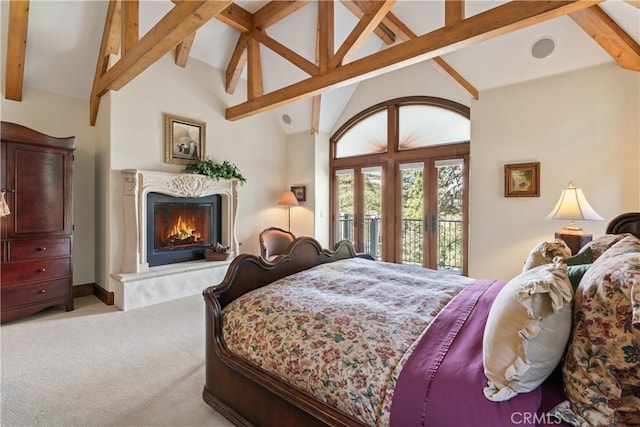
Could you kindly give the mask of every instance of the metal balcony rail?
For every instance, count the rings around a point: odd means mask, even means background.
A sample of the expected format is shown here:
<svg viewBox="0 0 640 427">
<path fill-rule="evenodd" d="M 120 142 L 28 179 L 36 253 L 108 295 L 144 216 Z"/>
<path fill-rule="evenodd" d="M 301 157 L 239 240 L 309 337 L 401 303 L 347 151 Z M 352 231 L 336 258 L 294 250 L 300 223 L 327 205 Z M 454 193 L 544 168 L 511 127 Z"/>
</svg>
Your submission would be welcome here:
<svg viewBox="0 0 640 427">
<path fill-rule="evenodd" d="M 462 273 L 462 220 L 443 219 L 439 218 L 437 222 L 438 238 L 438 269 L 450 271 L 458 274 Z M 424 221 L 420 219 L 406 219 L 402 219 L 402 260 L 404 264 L 423 265 L 423 239 Z M 364 251 L 377 259 L 381 259 L 381 249 L 382 237 L 380 231 L 380 217 L 368 214 L 365 218 L 365 228 Z M 352 214 L 340 214 L 338 222 L 338 240 L 345 239 L 353 242 L 353 231 L 354 223 Z"/>
</svg>

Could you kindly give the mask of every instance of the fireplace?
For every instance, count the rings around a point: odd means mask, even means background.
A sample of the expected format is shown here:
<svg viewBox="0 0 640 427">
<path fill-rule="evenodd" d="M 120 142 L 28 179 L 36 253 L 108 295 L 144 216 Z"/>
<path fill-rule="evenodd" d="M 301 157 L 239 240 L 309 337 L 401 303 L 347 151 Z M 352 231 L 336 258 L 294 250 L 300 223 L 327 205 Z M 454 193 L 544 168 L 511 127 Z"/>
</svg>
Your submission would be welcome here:
<svg viewBox="0 0 640 427">
<path fill-rule="evenodd" d="M 153 192 L 147 195 L 147 261 L 150 267 L 194 260 L 203 259 L 205 249 L 220 242 L 221 228 L 221 210 L 220 195 L 213 195 L 195 198 L 175 197 Z"/>
<path fill-rule="evenodd" d="M 111 288 L 114 292 L 114 304 L 122 310 L 126 310 L 199 293 L 206 287 L 217 284 L 224 278 L 229 264 L 239 252 L 239 243 L 235 234 L 238 199 L 238 180 L 214 180 L 202 175 L 126 169 L 122 171 L 122 226 L 118 234 L 123 237 L 117 250 L 121 257 L 120 269 L 111 273 Z M 230 248 L 229 260 L 224 261 L 207 261 L 202 259 L 205 247 L 219 243 Z M 175 222 L 176 228 L 169 226 Z"/>
</svg>

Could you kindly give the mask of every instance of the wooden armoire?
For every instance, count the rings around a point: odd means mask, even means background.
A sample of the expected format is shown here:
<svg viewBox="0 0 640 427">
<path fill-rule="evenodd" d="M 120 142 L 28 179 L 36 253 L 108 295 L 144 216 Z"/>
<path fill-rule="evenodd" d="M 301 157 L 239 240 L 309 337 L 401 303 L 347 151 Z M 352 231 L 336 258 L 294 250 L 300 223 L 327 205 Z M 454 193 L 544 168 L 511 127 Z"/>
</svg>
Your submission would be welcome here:
<svg viewBox="0 0 640 427">
<path fill-rule="evenodd" d="M 45 308 L 56 305 L 64 305 L 67 311 L 73 310 L 72 281 L 72 172 L 75 137 L 61 138 L 52 137 L 14 123 L 1 122 L 0 185 L 10 212 L 0 218 L 1 263 L 0 268 L 0 320 L 4 322 L 35 313 Z"/>
</svg>

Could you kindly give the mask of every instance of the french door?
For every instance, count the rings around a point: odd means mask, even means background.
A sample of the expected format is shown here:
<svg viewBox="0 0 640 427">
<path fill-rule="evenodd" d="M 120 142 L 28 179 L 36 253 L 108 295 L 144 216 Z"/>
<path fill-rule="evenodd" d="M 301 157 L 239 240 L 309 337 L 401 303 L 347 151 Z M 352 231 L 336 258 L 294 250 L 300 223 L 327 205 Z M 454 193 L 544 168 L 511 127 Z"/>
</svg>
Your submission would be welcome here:
<svg viewBox="0 0 640 427">
<path fill-rule="evenodd" d="M 365 252 L 379 260 L 383 259 L 383 233 L 382 191 L 383 171 L 382 166 L 371 166 L 369 167 L 358 167 L 336 171 L 334 192 L 337 196 L 336 212 L 334 216 L 334 234 L 336 241 L 345 239 L 351 241 L 358 252 Z"/>
<path fill-rule="evenodd" d="M 468 173 L 470 128 L 468 107 L 450 101 L 427 97 L 409 97 L 389 101 L 374 106 L 358 114 L 339 129 L 331 138 L 330 168 L 331 172 L 331 243 L 344 239 L 351 241 L 358 252 L 365 252 L 380 260 L 417 265 L 466 274 L 468 194 Z"/>
<path fill-rule="evenodd" d="M 467 177 L 466 157 L 445 159 L 426 159 L 420 162 L 398 163 L 396 187 L 398 191 L 395 216 L 400 219 L 395 225 L 396 244 L 394 261 L 398 263 L 420 265 L 433 269 L 446 270 L 458 273 L 466 272 L 466 255 L 467 227 L 466 208 L 468 199 L 464 190 Z"/>
</svg>

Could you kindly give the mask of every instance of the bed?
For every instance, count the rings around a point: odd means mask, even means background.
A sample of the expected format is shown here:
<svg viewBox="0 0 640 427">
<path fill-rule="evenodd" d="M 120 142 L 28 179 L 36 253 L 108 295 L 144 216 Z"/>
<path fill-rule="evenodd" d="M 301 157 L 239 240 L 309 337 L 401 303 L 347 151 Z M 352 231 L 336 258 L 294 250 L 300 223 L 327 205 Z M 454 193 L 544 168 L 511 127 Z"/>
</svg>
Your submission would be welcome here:
<svg viewBox="0 0 640 427">
<path fill-rule="evenodd" d="M 554 425 L 615 418 L 615 422 L 640 423 L 640 299 L 640 260 L 640 213 L 625 213 L 611 221 L 604 236 L 599 237 L 576 254 L 557 255 L 562 248 L 533 249 L 522 273 L 511 281 L 479 280 L 415 267 L 377 262 L 363 254 L 357 254 L 347 241 L 340 242 L 330 251 L 308 236 L 295 239 L 286 253 L 270 263 L 254 255 L 241 254 L 231 264 L 224 281 L 203 291 L 206 307 L 206 380 L 203 392 L 204 401 L 236 425 L 292 426 L 435 425 Z M 578 371 L 584 345 L 591 345 L 587 324 L 593 320 L 574 307 L 575 301 L 593 304 L 594 286 L 604 286 L 604 294 L 611 295 L 611 269 L 626 272 L 619 280 L 614 303 L 624 332 L 610 339 L 613 349 L 625 348 L 620 368 L 624 376 L 594 400 L 593 389 L 579 385 L 586 380 L 570 370 Z M 516 343 L 492 358 L 488 356 L 493 345 L 503 339 L 515 317 L 527 318 L 514 331 Z M 505 302 L 504 298 L 523 298 L 508 289 L 523 285 L 535 284 L 522 305 Z M 537 362 L 536 346 L 541 346 L 544 360 Z M 514 355 L 506 365 L 500 360 L 512 350 Z M 517 306 L 518 312 L 503 311 L 502 306 Z M 534 254 L 544 260 L 528 266 Z M 547 348 L 555 348 L 554 355 L 547 355 Z"/>
</svg>

